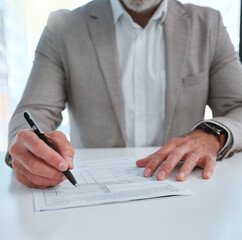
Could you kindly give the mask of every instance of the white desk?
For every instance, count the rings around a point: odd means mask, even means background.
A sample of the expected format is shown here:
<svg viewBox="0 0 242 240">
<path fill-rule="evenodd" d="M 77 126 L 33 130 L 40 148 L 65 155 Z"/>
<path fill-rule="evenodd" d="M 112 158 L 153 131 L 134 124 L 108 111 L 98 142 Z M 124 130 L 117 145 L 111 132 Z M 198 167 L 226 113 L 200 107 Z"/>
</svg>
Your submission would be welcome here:
<svg viewBox="0 0 242 240">
<path fill-rule="evenodd" d="M 201 169 L 195 169 L 187 181 L 183 183 L 178 183 L 192 189 L 194 196 L 160 198 L 116 204 L 105 205 L 54 211 L 40 212 L 34 211 L 32 190 L 20 184 L 16 181 L 12 170 L 1 160 L 0 167 L 0 239 L 3 240 L 61 240 L 63 239 L 68 240 L 139 240 L 156 239 L 203 240 L 233 240 L 242 239 L 242 153 L 238 153 L 233 158 L 218 162 L 214 177 L 210 180 L 205 180 L 201 179 Z M 78 158 L 83 160 L 125 156 L 133 156 L 137 158 L 144 157 L 158 148 L 148 148 L 146 149 L 88 149 L 76 151 L 76 162 Z M 175 173 L 168 178 L 175 181 Z"/>
</svg>

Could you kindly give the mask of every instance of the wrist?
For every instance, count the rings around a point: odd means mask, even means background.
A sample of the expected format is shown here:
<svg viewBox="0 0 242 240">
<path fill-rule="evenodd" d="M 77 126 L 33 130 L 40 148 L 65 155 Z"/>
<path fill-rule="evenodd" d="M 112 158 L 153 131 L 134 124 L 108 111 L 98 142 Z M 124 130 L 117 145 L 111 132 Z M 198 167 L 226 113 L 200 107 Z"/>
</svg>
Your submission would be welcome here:
<svg viewBox="0 0 242 240">
<path fill-rule="evenodd" d="M 227 127 L 222 124 L 212 120 L 205 120 L 198 122 L 193 128 L 193 130 L 199 129 L 203 129 L 205 131 L 214 135 L 218 138 L 220 146 L 219 152 L 217 154 L 217 160 L 221 160 L 228 157 L 232 155 L 232 152 L 230 151 L 233 145 L 233 137 L 231 132 Z"/>
<path fill-rule="evenodd" d="M 198 129 L 194 129 L 194 133 L 195 133 L 203 137 L 203 139 L 205 139 L 206 144 L 208 144 L 212 146 L 212 147 L 215 151 L 217 153 L 220 151 L 221 147 L 220 143 L 220 139 L 215 135 L 209 132 L 204 130 L 205 129 L 201 129 L 197 128 Z"/>
</svg>

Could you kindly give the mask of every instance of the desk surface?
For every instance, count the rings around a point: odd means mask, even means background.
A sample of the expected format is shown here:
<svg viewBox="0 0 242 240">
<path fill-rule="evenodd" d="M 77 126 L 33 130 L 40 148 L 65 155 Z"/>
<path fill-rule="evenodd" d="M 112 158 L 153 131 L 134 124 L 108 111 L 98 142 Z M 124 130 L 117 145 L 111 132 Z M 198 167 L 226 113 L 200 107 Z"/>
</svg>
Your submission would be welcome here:
<svg viewBox="0 0 242 240">
<path fill-rule="evenodd" d="M 1 239 L 34 240 L 42 239 L 49 240 L 61 239 L 82 240 L 130 240 L 164 239 L 195 240 L 234 240 L 241 239 L 242 231 L 242 153 L 237 153 L 234 157 L 217 163 L 216 170 L 214 176 L 211 180 L 203 180 L 201 177 L 201 169 L 195 169 L 187 181 L 180 184 L 191 189 L 194 194 L 193 196 L 171 197 L 151 199 L 146 200 L 71 209 L 45 212 L 35 212 L 34 210 L 32 189 L 27 188 L 16 181 L 13 171 L 5 165 L 4 161 L 0 161 L 0 233 Z M 155 151 L 158 148 L 128 148 L 122 149 L 92 149 L 76 150 L 75 161 L 103 158 L 120 157 L 125 156 L 139 158 L 143 157 Z M 176 171 L 168 178 L 175 182 L 175 175 Z"/>
</svg>

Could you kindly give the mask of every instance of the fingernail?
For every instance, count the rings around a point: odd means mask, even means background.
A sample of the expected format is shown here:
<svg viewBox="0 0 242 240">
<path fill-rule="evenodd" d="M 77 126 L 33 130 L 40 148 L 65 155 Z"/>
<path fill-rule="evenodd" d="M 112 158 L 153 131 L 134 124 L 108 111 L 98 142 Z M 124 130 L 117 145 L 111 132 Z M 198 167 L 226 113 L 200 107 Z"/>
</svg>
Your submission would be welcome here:
<svg viewBox="0 0 242 240">
<path fill-rule="evenodd" d="M 157 175 L 157 179 L 160 180 L 165 180 L 166 173 L 163 171 L 159 172 Z"/>
<path fill-rule="evenodd" d="M 177 176 L 177 178 L 181 179 L 179 180 L 184 180 L 185 174 L 184 172 L 180 172 Z"/>
<path fill-rule="evenodd" d="M 73 159 L 70 157 L 68 157 L 67 160 L 70 164 L 71 166 L 72 169 L 73 167 Z"/>
<path fill-rule="evenodd" d="M 210 178 L 211 177 L 211 173 L 209 172 L 205 172 L 204 175 L 205 178 Z"/>
<path fill-rule="evenodd" d="M 66 163 L 65 162 L 61 162 L 58 167 L 59 170 L 62 171 L 68 170 L 67 169 L 68 167 Z"/>
<path fill-rule="evenodd" d="M 151 171 L 151 170 L 152 169 L 149 168 L 145 169 L 144 173 L 144 177 L 150 177 Z"/>
</svg>

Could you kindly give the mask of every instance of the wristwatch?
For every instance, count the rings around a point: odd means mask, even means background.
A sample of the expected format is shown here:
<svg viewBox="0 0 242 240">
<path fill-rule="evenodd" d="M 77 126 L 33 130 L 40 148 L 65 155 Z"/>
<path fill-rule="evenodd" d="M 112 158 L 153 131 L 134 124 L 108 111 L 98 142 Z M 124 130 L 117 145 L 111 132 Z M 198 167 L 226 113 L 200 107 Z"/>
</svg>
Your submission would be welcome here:
<svg viewBox="0 0 242 240">
<path fill-rule="evenodd" d="M 203 123 L 197 126 L 196 129 L 201 129 L 208 133 L 210 133 L 218 137 L 219 141 L 220 139 L 222 134 L 226 134 L 226 133 L 225 129 L 215 125 L 209 122 L 203 122 Z"/>
<path fill-rule="evenodd" d="M 218 137 L 220 144 L 222 147 L 220 150 L 217 154 L 217 160 L 221 160 L 226 157 L 230 156 L 230 154 L 228 154 L 229 150 L 232 148 L 233 144 L 233 139 L 232 134 L 228 128 L 219 123 L 220 124 L 213 122 L 215 121 L 208 120 L 207 122 L 206 120 L 197 124 L 193 129 L 193 130 L 197 129 L 201 129 L 208 133 L 212 134 Z"/>
</svg>

